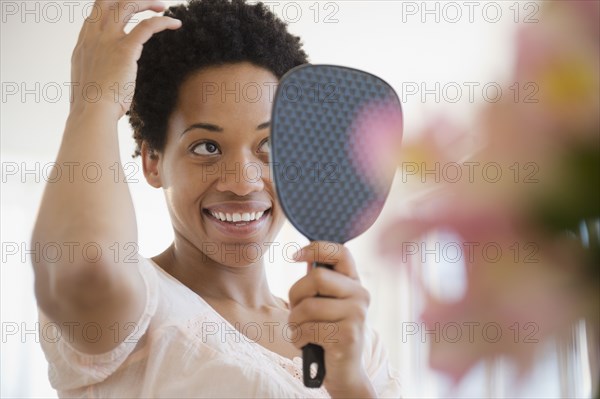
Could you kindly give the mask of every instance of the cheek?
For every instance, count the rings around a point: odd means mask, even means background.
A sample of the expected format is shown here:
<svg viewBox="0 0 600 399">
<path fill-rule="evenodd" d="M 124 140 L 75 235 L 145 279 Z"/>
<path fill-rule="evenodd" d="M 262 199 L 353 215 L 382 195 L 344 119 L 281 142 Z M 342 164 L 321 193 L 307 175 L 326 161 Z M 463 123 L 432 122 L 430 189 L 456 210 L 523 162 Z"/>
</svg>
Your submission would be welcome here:
<svg viewBox="0 0 600 399">
<path fill-rule="evenodd" d="M 272 210 L 271 214 L 273 219 L 272 222 L 274 233 L 277 234 L 285 222 L 286 218 L 280 205 L 277 196 L 277 194 L 272 181 L 269 177 L 270 177 L 268 169 L 267 170 L 267 174 L 262 175 L 266 178 L 263 179 L 265 187 L 265 189 L 269 194 L 273 202 Z"/>
<path fill-rule="evenodd" d="M 280 230 L 284 223 L 286 219 L 286 217 L 282 209 L 277 200 L 276 195 L 274 198 L 275 200 L 272 213 L 273 217 L 273 224 L 277 233 Z"/>
<path fill-rule="evenodd" d="M 190 201 L 190 196 L 184 189 L 173 186 L 165 190 L 165 196 L 168 208 L 174 222 L 184 223 L 190 220 L 190 214 L 193 210 L 193 207 Z"/>
<path fill-rule="evenodd" d="M 168 203 L 173 209 L 177 213 L 184 211 L 188 209 L 197 207 L 197 201 L 210 185 L 211 177 L 204 168 L 197 165 L 184 165 L 183 163 L 178 165 L 173 165 L 168 171 L 166 175 L 166 184 L 164 184 L 165 193 Z"/>
</svg>

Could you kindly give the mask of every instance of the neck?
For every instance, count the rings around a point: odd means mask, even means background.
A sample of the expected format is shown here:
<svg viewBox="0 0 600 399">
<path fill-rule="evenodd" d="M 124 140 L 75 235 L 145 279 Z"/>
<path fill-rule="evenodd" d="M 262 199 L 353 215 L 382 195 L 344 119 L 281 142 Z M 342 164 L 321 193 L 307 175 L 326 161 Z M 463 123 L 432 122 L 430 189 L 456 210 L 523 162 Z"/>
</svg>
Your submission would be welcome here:
<svg viewBox="0 0 600 399">
<path fill-rule="evenodd" d="M 158 265 L 193 291 L 205 299 L 222 302 L 233 301 L 248 309 L 257 309 L 276 306 L 278 302 L 270 291 L 267 280 L 262 259 L 252 263 L 245 263 L 225 264 L 208 256 L 187 240 L 176 233 L 174 243 L 162 253 L 153 259 Z M 234 258 L 241 251 L 231 251 L 227 257 L 224 252 L 223 259 Z"/>
</svg>

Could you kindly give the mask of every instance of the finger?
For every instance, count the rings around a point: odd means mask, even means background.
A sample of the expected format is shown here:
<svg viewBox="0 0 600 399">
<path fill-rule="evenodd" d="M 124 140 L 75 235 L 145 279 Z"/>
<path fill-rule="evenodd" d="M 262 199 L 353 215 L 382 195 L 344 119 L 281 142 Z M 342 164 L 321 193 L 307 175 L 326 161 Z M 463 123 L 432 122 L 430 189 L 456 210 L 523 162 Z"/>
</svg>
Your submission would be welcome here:
<svg viewBox="0 0 600 399">
<path fill-rule="evenodd" d="M 350 297 L 356 294 L 361 287 L 357 281 L 340 273 L 324 268 L 314 268 L 305 276 L 300 279 L 290 288 L 289 293 L 290 306 L 293 307 L 305 298 L 313 297 L 317 295 L 341 299 Z"/>
<path fill-rule="evenodd" d="M 134 15 L 145 11 L 149 11 L 160 12 L 164 11 L 166 7 L 165 4 L 160 1 L 153 1 L 141 0 L 143 1 L 135 0 L 121 0 L 112 10 L 113 14 L 114 28 L 120 32 L 124 29 L 126 24 L 130 22 Z"/>
<path fill-rule="evenodd" d="M 167 29 L 178 29 L 181 25 L 181 21 L 170 17 L 156 16 L 142 21 L 122 40 L 129 45 L 143 45 L 156 33 L 160 32 Z"/>
<path fill-rule="evenodd" d="M 101 30 L 106 23 L 110 16 L 110 8 L 115 6 L 119 2 L 116 0 L 95 0 L 89 13 L 84 22 L 87 30 L 94 29 Z"/>
<path fill-rule="evenodd" d="M 346 321 L 341 321 L 339 322 L 309 322 L 301 324 L 290 324 L 290 326 L 294 326 L 290 339 L 294 346 L 300 349 L 310 343 L 319 345 L 325 348 L 326 350 L 332 346 L 339 343 L 343 339 L 342 334 L 342 331 L 347 329 L 358 330 L 356 326 L 352 325 Z M 347 332 L 343 335 L 349 335 Z"/>
<path fill-rule="evenodd" d="M 94 26 L 101 30 L 109 30 L 107 31 L 122 33 L 127 23 L 138 13 L 149 10 L 157 12 L 164 11 L 165 6 L 161 1 L 133 0 L 96 0 L 92 11 L 86 20 L 89 26 Z"/>
<path fill-rule="evenodd" d="M 346 320 L 364 321 L 366 317 L 366 312 L 367 306 L 361 303 L 357 300 L 341 300 L 332 298 L 316 297 L 311 297 L 303 300 L 291 310 L 288 319 L 291 324 L 301 324 L 311 322 L 336 322 Z"/>
<path fill-rule="evenodd" d="M 300 325 L 295 325 L 294 333 L 292 342 L 297 348 L 301 348 L 310 343 L 326 346 L 327 344 L 338 343 L 339 341 L 337 337 L 340 328 L 340 324 L 335 322 L 323 322 L 319 323 L 315 322 L 311 322 L 307 323 L 304 323 Z"/>
<path fill-rule="evenodd" d="M 105 10 L 108 10 L 111 5 L 118 2 L 118 0 L 95 0 L 92 6 L 92 9 L 86 19 L 92 21 L 101 20 L 102 16 L 106 14 Z"/>
<path fill-rule="evenodd" d="M 354 261 L 348 249 L 343 245 L 335 243 L 323 241 L 314 241 L 294 255 L 294 261 L 305 261 L 310 263 L 315 262 L 332 265 L 334 270 L 345 275 L 357 280 L 359 279 Z"/>
<path fill-rule="evenodd" d="M 106 1 L 96 0 L 92 5 L 92 7 L 89 11 L 82 25 L 75 48 L 79 48 L 85 40 L 88 33 L 94 28 L 100 30 L 102 20 L 102 16 L 106 14 L 103 8 L 108 8 L 109 3 L 113 3 L 116 1 Z"/>
</svg>

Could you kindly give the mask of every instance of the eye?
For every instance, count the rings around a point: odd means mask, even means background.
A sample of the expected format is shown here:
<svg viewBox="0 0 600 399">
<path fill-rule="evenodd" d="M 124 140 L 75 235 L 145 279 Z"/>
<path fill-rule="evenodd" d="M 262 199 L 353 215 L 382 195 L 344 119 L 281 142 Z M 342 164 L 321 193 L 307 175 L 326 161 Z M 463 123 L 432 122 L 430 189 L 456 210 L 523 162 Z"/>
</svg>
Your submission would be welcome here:
<svg viewBox="0 0 600 399">
<path fill-rule="evenodd" d="M 267 137 L 267 139 L 263 140 L 259 146 L 259 152 L 269 154 L 271 150 L 270 145 L 270 141 Z"/>
<path fill-rule="evenodd" d="M 191 150 L 194 154 L 201 155 L 213 155 L 220 154 L 220 151 L 216 143 L 210 142 L 202 142 L 192 146 Z"/>
</svg>

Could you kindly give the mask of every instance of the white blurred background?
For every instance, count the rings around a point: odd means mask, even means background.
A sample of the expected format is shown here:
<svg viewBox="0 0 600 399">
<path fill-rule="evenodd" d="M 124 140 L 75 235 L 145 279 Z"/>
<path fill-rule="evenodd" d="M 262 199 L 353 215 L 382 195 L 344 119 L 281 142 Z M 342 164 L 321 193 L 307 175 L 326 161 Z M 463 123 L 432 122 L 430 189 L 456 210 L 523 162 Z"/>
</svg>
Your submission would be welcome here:
<svg viewBox="0 0 600 399">
<path fill-rule="evenodd" d="M 309 1 L 266 1 L 288 24 L 292 32 L 302 37 L 311 62 L 347 65 L 379 75 L 396 89 L 403 103 L 405 118 L 405 140 L 414 137 L 425 123 L 441 113 L 461 124 L 468 125 L 477 107 L 487 100 L 481 88 L 489 83 L 507 83 L 514 60 L 512 45 L 518 22 L 535 19 L 536 2 L 522 1 L 475 2 L 417 1 Z M 2 259 L 1 274 L 1 317 L 2 321 L 1 380 L 1 397 L 56 397 L 47 380 L 47 365 L 40 347 L 29 250 L 29 240 L 44 185 L 45 165 L 55 160 L 68 110 L 68 87 L 64 84 L 70 81 L 70 57 L 82 22 L 92 1 L 3 1 L 1 5 L 1 161 L 2 165 L 1 222 Z M 410 211 L 410 204 L 419 199 L 397 181 L 383 213 L 371 230 L 348 244 L 357 261 L 363 282 L 371 292 L 370 323 L 381 333 L 393 364 L 400 372 L 407 397 L 543 397 L 590 396 L 590 381 L 586 358 L 577 355 L 585 349 L 577 347 L 562 354 L 552 342 L 538 360 L 533 373 L 520 384 L 516 384 L 512 369 L 501 362 L 483 363 L 472 371 L 461 383 L 453 387 L 447 379 L 429 369 L 424 332 L 408 336 L 406 326 L 418 321 L 422 298 L 405 268 L 379 256 L 376 247 L 382 230 L 394 215 Z M 137 214 L 141 254 L 149 257 L 161 252 L 172 241 L 172 231 L 162 194 L 145 183 L 138 160 L 130 157 L 134 147 L 131 130 L 125 117 L 119 124 L 122 159 L 136 173 L 130 186 Z M 461 264 L 422 265 L 422 276 L 442 295 L 459 296 L 464 285 Z M 286 262 L 281 245 L 268 269 L 271 287 L 275 294 L 287 298 L 288 288 L 304 273 L 304 267 Z M 280 242 L 307 242 L 287 225 L 280 235 Z M 462 88 L 462 94 L 454 90 L 457 86 Z M 475 87 L 471 97 L 468 87 Z M 148 17 L 144 12 L 137 19 Z"/>
</svg>

